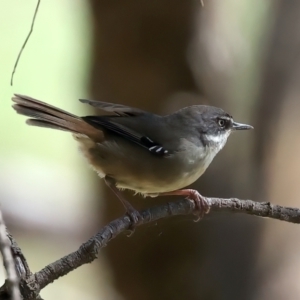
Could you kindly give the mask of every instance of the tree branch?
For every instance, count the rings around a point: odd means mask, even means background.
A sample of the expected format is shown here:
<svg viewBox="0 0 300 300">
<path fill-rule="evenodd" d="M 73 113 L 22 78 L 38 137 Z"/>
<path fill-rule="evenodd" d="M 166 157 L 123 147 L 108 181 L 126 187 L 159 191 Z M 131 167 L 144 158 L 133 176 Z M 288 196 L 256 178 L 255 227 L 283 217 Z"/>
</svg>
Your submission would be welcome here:
<svg viewBox="0 0 300 300">
<path fill-rule="evenodd" d="M 83 265 L 91 262 L 96 259 L 100 250 L 111 240 L 124 231 L 130 229 L 132 225 L 130 218 L 126 215 L 111 222 L 101 229 L 97 234 L 81 245 L 78 250 L 50 264 L 35 274 L 31 273 L 25 258 L 13 237 L 7 232 L 0 212 L 0 245 L 5 265 L 8 275 L 8 279 L 0 289 L 0 299 L 19 299 L 17 295 L 19 290 L 18 281 L 20 277 L 20 285 L 22 297 L 26 300 L 41 299 L 39 292 L 50 283 Z M 262 217 L 267 217 L 293 223 L 300 223 L 300 209 L 273 205 L 269 202 L 260 203 L 249 200 L 242 200 L 234 198 L 227 199 L 217 198 L 206 198 L 211 207 L 211 212 L 230 212 L 247 214 Z M 142 219 L 138 225 L 146 224 L 167 217 L 181 215 L 196 214 L 194 202 L 186 199 L 183 199 L 176 202 L 171 202 L 141 211 Z M 17 269 L 18 275 L 15 273 Z M 14 289 L 10 290 L 11 286 Z"/>
<path fill-rule="evenodd" d="M 33 275 L 40 289 L 45 287 L 60 277 L 65 275 L 84 264 L 89 263 L 96 259 L 101 248 L 107 245 L 107 243 L 118 235 L 131 227 L 131 222 L 128 216 L 126 215 L 109 223 L 94 236 L 80 246 L 78 250 L 50 264 L 40 271 Z M 273 205 L 269 202 L 260 203 L 249 200 L 242 200 L 234 198 L 227 199 L 215 198 L 205 198 L 209 201 L 211 208 L 211 212 L 217 212 L 217 211 L 241 213 L 262 217 L 266 217 L 294 223 L 300 223 L 300 209 Z M 181 215 L 195 214 L 195 206 L 193 202 L 186 199 L 175 202 L 170 202 L 166 204 L 143 210 L 141 214 L 143 218 L 139 225 L 146 224 L 164 218 L 172 216 Z"/>
<path fill-rule="evenodd" d="M 37 299 L 42 300 L 42 299 L 38 293 L 40 289 L 36 281 L 34 276 L 31 272 L 28 265 L 27 261 L 16 241 L 13 237 L 8 231 L 4 223 L 1 211 L 0 212 L 0 250 L 3 257 L 4 266 L 7 273 L 7 278 L 4 284 L 0 288 L 0 300 L 21 300 L 21 296 L 22 294 L 22 299 L 27 300 Z"/>
<path fill-rule="evenodd" d="M 1 210 L 0 211 L 0 249 L 3 259 L 3 263 L 7 274 L 7 278 L 2 290 L 0 290 L 0 295 L 11 295 L 11 300 L 21 300 L 19 285 L 19 278 L 16 271 L 15 262 L 13 255 L 12 246 L 12 236 L 8 234 L 3 218 Z"/>
</svg>

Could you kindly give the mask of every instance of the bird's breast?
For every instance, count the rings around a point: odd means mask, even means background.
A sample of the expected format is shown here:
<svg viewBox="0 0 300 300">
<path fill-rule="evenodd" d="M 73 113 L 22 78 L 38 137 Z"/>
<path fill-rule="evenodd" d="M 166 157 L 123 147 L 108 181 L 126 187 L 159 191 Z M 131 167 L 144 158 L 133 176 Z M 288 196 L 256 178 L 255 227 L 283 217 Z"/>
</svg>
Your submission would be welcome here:
<svg viewBox="0 0 300 300">
<path fill-rule="evenodd" d="M 187 153 L 182 153 L 183 164 L 182 165 L 182 172 L 178 179 L 177 183 L 180 188 L 184 187 L 191 184 L 197 180 L 205 171 L 212 161 L 216 154 L 217 153 L 207 146 L 194 146 L 192 151 L 190 148 L 189 151 L 184 151 Z"/>
</svg>

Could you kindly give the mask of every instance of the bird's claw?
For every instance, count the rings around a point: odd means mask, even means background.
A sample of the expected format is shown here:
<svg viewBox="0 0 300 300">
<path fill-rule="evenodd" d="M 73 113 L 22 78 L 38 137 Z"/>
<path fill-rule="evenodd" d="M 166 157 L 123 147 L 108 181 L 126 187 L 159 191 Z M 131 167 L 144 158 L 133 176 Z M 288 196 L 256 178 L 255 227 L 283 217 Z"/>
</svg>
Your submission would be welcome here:
<svg viewBox="0 0 300 300">
<path fill-rule="evenodd" d="M 194 190 L 192 190 L 192 191 L 188 197 L 186 198 L 189 200 L 194 202 L 195 206 L 195 213 L 194 213 L 197 217 L 198 218 L 194 221 L 196 222 L 200 221 L 204 216 L 204 215 L 209 213 L 210 209 L 210 205 L 207 199 L 201 195 L 198 191 Z"/>
<path fill-rule="evenodd" d="M 131 223 L 131 224 L 128 230 L 131 232 L 126 236 L 130 237 L 135 232 L 135 228 L 142 222 L 143 218 L 141 214 L 140 214 L 138 210 L 137 210 L 132 207 L 133 208 L 127 208 L 127 214 L 130 219 Z"/>
</svg>

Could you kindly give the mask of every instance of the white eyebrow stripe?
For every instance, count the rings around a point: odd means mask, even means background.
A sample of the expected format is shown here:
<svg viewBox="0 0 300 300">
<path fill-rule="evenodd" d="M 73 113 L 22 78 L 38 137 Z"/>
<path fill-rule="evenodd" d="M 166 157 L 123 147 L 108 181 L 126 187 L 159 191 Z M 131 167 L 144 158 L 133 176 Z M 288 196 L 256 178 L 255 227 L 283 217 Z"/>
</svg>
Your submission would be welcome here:
<svg viewBox="0 0 300 300">
<path fill-rule="evenodd" d="M 222 119 L 230 121 L 232 118 L 226 116 L 223 116 L 219 118 Z"/>
</svg>

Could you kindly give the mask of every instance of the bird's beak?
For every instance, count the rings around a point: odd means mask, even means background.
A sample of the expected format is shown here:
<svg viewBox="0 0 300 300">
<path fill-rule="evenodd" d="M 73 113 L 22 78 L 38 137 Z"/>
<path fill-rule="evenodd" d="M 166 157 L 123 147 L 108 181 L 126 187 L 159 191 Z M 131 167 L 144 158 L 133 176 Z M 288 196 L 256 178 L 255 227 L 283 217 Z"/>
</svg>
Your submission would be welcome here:
<svg viewBox="0 0 300 300">
<path fill-rule="evenodd" d="M 240 123 L 234 122 L 232 124 L 232 129 L 235 130 L 247 130 L 254 129 L 254 127 L 250 125 Z"/>
</svg>

